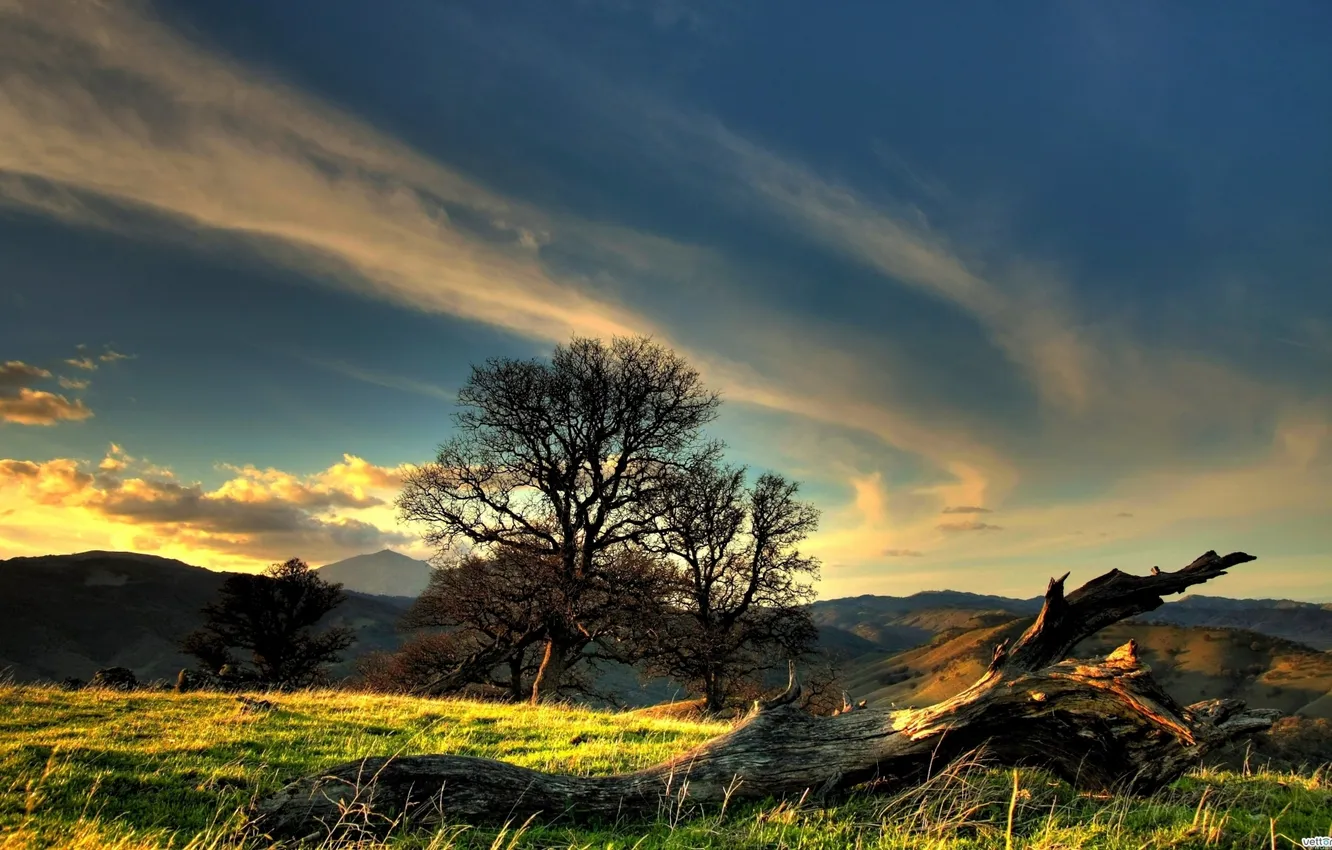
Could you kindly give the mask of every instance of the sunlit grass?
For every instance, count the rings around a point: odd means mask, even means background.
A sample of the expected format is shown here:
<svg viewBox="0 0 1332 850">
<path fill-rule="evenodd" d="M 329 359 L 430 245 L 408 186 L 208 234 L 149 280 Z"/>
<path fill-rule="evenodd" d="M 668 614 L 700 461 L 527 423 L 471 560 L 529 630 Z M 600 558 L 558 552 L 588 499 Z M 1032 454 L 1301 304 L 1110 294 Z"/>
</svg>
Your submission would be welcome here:
<svg viewBox="0 0 1332 850">
<path fill-rule="evenodd" d="M 254 798 L 308 772 L 362 756 L 443 752 L 498 758 L 537 769 L 577 773 L 603 773 L 635 769 L 661 760 L 729 728 L 721 725 L 572 708 L 518 706 L 325 692 L 273 695 L 278 711 L 249 713 L 231 695 L 79 691 L 9 685 L 0 689 L 0 848 L 231 848 L 239 846 L 240 811 Z M 1332 831 L 1332 789 L 1325 775 L 1196 772 L 1151 799 L 1092 799 L 1033 770 L 1014 774 L 963 763 L 894 798 L 867 794 L 829 807 L 808 800 L 732 807 L 724 813 L 698 818 L 675 818 L 668 808 L 649 822 L 595 830 L 516 824 L 505 831 L 453 825 L 434 832 L 390 836 L 386 844 L 396 848 L 829 848 L 1043 848 L 1244 847 L 1298 847 L 1300 838 Z"/>
</svg>

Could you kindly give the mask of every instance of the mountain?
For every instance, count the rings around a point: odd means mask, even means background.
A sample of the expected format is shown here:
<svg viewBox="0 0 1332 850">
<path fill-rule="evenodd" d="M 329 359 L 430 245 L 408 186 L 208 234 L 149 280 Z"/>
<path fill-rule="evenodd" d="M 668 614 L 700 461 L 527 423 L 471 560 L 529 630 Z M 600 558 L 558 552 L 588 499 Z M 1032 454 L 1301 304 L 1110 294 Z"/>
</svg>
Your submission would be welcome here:
<svg viewBox="0 0 1332 850">
<path fill-rule="evenodd" d="M 1242 600 L 1200 595 L 1189 595 L 1142 615 L 1138 619 L 1145 622 L 1192 626 L 1240 628 L 1305 644 L 1319 650 L 1332 650 L 1332 603 L 1313 603 L 1274 599 L 1248 599 Z"/>
<path fill-rule="evenodd" d="M 1276 708 L 1285 712 L 1332 719 L 1332 655 L 1295 642 L 1243 630 L 1126 622 L 1114 625 L 1080 643 L 1070 654 L 1076 657 L 1102 656 L 1133 637 L 1139 642 L 1139 652 L 1165 690 L 1183 704 L 1216 697 L 1240 698 L 1251 706 Z M 848 667 L 845 685 L 854 698 L 912 708 L 952 697 L 980 677 L 991 658 L 993 647 L 1002 640 L 1015 639 L 1034 619 L 1028 616 L 1000 625 L 972 629 L 960 634 L 941 633 L 931 643 L 887 657 L 864 656 Z"/>
<path fill-rule="evenodd" d="M 201 609 L 213 599 L 227 575 L 174 560 L 132 553 L 95 551 L 71 555 L 14 558 L 0 561 L 0 668 L 19 680 L 57 680 L 69 677 L 88 679 L 96 669 L 120 665 L 132 669 L 141 680 L 173 679 L 179 670 L 195 662 L 177 650 L 179 639 L 203 623 Z M 334 667 L 335 676 L 351 674 L 356 657 L 371 650 L 392 648 L 400 642 L 395 628 L 409 601 L 353 593 L 322 622 L 328 626 L 346 625 L 355 630 L 357 641 L 344 655 L 344 661 Z"/>
<path fill-rule="evenodd" d="M 904 650 L 927 642 L 943 632 L 958 634 L 976 628 L 999 625 L 1017 617 L 1038 613 L 1043 598 L 1018 599 L 950 591 L 930 591 L 902 597 L 868 595 L 815 602 L 810 610 L 817 625 L 845 630 L 892 651 Z M 1138 622 L 1220 628 L 1238 628 L 1299 643 L 1321 650 L 1332 650 L 1332 603 L 1315 603 L 1276 599 L 1236 599 L 1198 595 L 1187 595 L 1134 619 Z"/>
<path fill-rule="evenodd" d="M 317 574 L 331 582 L 341 583 L 346 590 L 375 595 L 398 597 L 416 598 L 428 585 L 432 570 L 429 563 L 408 557 L 392 550 L 386 549 L 375 553 L 356 556 L 317 568 Z"/>
<path fill-rule="evenodd" d="M 897 652 L 926 643 L 942 632 L 960 633 L 975 628 L 1008 622 L 1025 614 L 1034 614 L 1040 610 L 1042 598 L 1023 600 L 953 591 L 927 591 L 904 597 L 868 595 L 815 602 L 810 607 L 812 617 L 821 630 L 835 629 L 855 635 L 873 644 L 876 649 Z"/>
<path fill-rule="evenodd" d="M 177 641 L 202 623 L 201 611 L 229 575 L 154 556 L 101 551 L 69 555 L 0 560 L 0 669 L 21 681 L 88 677 L 99 667 L 126 666 L 144 679 L 169 679 L 193 661 L 176 650 Z M 1277 600 L 1233 600 L 1214 597 L 1186 597 L 1132 621 L 1113 626 L 1074 649 L 1077 655 L 1102 654 L 1133 636 L 1165 688 L 1186 704 L 1205 697 L 1236 696 L 1254 705 L 1332 718 L 1332 655 L 1302 644 L 1320 644 L 1330 606 Z M 816 602 L 811 608 L 823 648 L 840 660 L 849 691 L 856 697 L 910 704 L 932 702 L 955 694 L 980 675 L 996 642 L 1020 632 L 1040 607 L 1041 599 L 1015 599 L 949 591 L 932 591 L 907 597 L 865 596 Z M 353 673 L 356 658 L 368 651 L 396 648 L 402 639 L 395 626 L 429 575 L 429 565 L 387 550 L 319 568 L 321 576 L 345 583 L 348 600 L 327 617 L 327 625 L 348 625 L 356 631 L 357 641 L 333 672 L 340 677 Z M 668 682 L 641 682 L 631 668 L 610 664 L 598 677 L 597 688 L 635 706 L 669 698 L 676 691 Z M 392 591 L 394 597 L 357 592 L 366 587 Z M 1248 631 L 1221 627 L 1243 621 Z"/>
</svg>

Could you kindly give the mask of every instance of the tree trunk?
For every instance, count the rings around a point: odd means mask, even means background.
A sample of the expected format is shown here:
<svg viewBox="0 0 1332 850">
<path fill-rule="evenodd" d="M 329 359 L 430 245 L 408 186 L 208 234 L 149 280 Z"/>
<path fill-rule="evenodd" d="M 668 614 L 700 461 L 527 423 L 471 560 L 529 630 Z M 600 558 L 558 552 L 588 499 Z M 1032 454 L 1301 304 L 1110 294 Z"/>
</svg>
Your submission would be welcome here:
<svg viewBox="0 0 1332 850">
<path fill-rule="evenodd" d="M 1134 641 L 1097 661 L 1079 662 L 1064 657 L 1079 641 L 1112 623 L 1161 606 L 1161 597 L 1224 574 L 1225 569 L 1255 559 L 1241 552 L 1222 557 L 1210 551 L 1179 572 L 1134 576 L 1113 570 L 1064 597 L 1063 578 L 1051 580 L 1040 615 L 1011 648 L 1000 644 L 986 673 L 965 692 L 933 706 L 911 710 L 860 709 L 829 717 L 814 717 L 795 707 L 800 691 L 792 665 L 790 686 L 781 696 L 759 704 L 737 728 L 665 763 L 633 773 L 595 777 L 548 774 L 486 759 L 445 755 L 365 758 L 301 779 L 256 804 L 251 827 L 273 838 L 322 837 L 347 830 L 374 830 L 400 818 L 420 826 L 449 821 L 494 822 L 565 816 L 610 820 L 654 814 L 668 806 L 677 813 L 738 801 L 814 793 L 815 798 L 872 781 L 890 787 L 912 782 L 981 747 L 1000 765 L 1039 765 L 1085 789 L 1148 792 L 1172 781 L 1216 744 L 1268 727 L 1280 712 L 1245 709 L 1238 700 L 1213 700 L 1183 708 L 1161 689 L 1138 659 Z"/>
<path fill-rule="evenodd" d="M 534 705 L 553 697 L 565 676 L 570 649 L 566 644 L 552 637 L 546 640 L 543 658 L 533 683 L 530 700 Z"/>
<path fill-rule="evenodd" d="M 509 659 L 510 685 L 511 696 L 515 702 L 521 701 L 524 696 L 524 691 L 522 678 L 522 674 L 525 660 L 526 652 L 523 651 Z"/>
<path fill-rule="evenodd" d="M 706 712 L 714 715 L 720 713 L 725 706 L 725 693 L 721 677 L 716 670 L 709 670 L 706 675 L 704 684 L 705 708 Z"/>
</svg>

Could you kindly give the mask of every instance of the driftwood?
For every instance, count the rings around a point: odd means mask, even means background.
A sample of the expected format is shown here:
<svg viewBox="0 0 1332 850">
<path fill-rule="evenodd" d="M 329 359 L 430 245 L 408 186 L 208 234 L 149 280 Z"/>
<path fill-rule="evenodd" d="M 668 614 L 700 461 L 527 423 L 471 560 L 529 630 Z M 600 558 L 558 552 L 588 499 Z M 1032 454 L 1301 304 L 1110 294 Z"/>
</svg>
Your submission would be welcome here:
<svg viewBox="0 0 1332 850">
<path fill-rule="evenodd" d="M 1269 727 L 1280 712 L 1246 709 L 1239 700 L 1212 700 L 1183 708 L 1162 690 L 1139 659 L 1133 640 L 1102 659 L 1082 662 L 1066 658 L 1075 644 L 1108 625 L 1164 604 L 1161 598 L 1224 574 L 1226 569 L 1256 559 L 1248 554 L 1208 552 L 1180 571 L 1136 576 L 1113 570 L 1065 596 L 1063 578 L 1050 580 L 1041 614 L 1012 646 L 999 645 L 985 674 L 962 694 L 926 708 L 897 710 L 858 706 L 831 717 L 813 717 L 794 705 L 800 692 L 793 668 L 790 684 L 782 695 L 760 704 L 733 730 L 667 762 L 632 773 L 610 776 L 553 775 L 487 759 L 447 755 L 364 758 L 294 782 L 253 806 L 251 828 L 271 838 L 323 837 L 347 828 L 380 830 L 394 823 L 425 827 L 445 820 L 479 823 L 562 817 L 611 820 L 652 815 L 667 808 L 676 813 L 732 802 L 807 794 L 819 797 L 870 782 L 891 787 L 916 782 L 966 753 L 983 747 L 998 764 L 1040 766 L 1084 789 L 1146 793 L 1176 779 L 1210 749 L 1230 739 Z"/>
</svg>

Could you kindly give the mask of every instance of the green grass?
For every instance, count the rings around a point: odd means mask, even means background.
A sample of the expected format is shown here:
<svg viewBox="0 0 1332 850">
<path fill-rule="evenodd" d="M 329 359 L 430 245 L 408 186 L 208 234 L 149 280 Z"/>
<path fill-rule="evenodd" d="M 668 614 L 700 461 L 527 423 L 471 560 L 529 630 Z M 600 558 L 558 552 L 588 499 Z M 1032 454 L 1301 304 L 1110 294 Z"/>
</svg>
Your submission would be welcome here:
<svg viewBox="0 0 1332 850">
<path fill-rule="evenodd" d="M 69 692 L 52 688 L 0 686 L 0 848 L 236 848 L 240 811 L 257 794 L 267 793 L 294 777 L 364 755 L 446 752 L 499 758 L 542 770 L 598 774 L 638 768 L 670 756 L 725 730 L 725 726 L 570 708 L 517 706 L 320 692 L 275 696 L 279 711 L 245 714 L 233 696 L 215 694 Z M 389 836 L 393 848 L 679 848 L 1058 848 L 1269 848 L 1299 846 L 1299 839 L 1332 831 L 1332 784 L 1325 775 L 1196 772 L 1151 799 L 1092 799 L 1033 770 L 1011 773 L 963 763 L 932 779 L 927 786 L 891 797 L 864 794 L 829 809 L 798 801 L 740 806 L 699 818 L 675 818 L 667 811 L 651 821 L 607 830 L 516 824 L 505 830 L 450 826 L 436 832 Z"/>
</svg>

